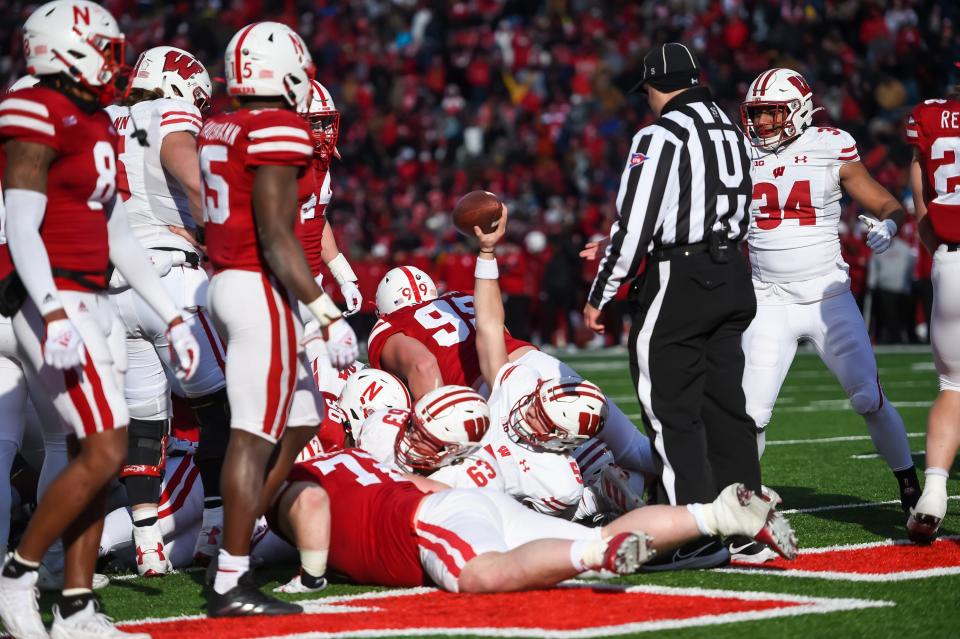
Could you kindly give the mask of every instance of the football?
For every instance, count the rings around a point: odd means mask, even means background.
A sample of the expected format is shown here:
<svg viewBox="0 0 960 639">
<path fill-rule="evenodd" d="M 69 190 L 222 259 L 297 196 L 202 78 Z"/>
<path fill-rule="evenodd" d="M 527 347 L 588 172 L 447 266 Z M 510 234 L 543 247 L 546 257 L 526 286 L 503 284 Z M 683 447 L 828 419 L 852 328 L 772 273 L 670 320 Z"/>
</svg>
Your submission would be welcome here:
<svg viewBox="0 0 960 639">
<path fill-rule="evenodd" d="M 474 236 L 473 226 L 480 226 L 487 234 L 496 228 L 496 223 L 501 217 L 503 206 L 496 195 L 487 191 L 477 190 L 464 195 L 456 204 L 453 211 L 453 223 L 461 233 L 470 237 Z"/>
</svg>

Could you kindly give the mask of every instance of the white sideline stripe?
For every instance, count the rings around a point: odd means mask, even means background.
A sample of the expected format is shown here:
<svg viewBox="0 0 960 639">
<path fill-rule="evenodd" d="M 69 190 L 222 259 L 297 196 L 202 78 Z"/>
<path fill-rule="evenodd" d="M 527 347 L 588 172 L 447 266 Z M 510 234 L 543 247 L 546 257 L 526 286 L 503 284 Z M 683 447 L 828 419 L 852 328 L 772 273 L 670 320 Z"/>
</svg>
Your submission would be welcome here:
<svg viewBox="0 0 960 639">
<path fill-rule="evenodd" d="M 563 583 L 561 587 L 588 587 L 592 589 L 620 590 L 624 592 L 717 598 L 734 598 L 742 600 L 766 601 L 771 600 L 800 604 L 792 607 L 716 615 L 706 615 L 683 619 L 631 623 L 573 630 L 551 630 L 540 628 L 499 628 L 477 627 L 453 628 L 424 628 L 368 630 L 349 632 L 326 632 L 320 631 L 269 637 L 263 639 L 326 639 L 336 637 L 376 637 L 395 636 L 399 634 L 414 634 L 418 636 L 437 635 L 483 635 L 499 637 L 544 637 L 554 639 L 577 639 L 703 626 L 813 614 L 819 614 L 869 608 L 894 607 L 896 603 L 889 601 L 846 598 L 821 598 L 777 593 L 649 586 L 620 587 L 613 585 L 573 581 Z"/>
<path fill-rule="evenodd" d="M 877 453 L 872 453 L 868 454 L 857 454 L 849 456 L 851 459 L 864 460 L 876 459 L 881 456 Z M 924 455 L 926 451 L 921 450 L 917 451 L 911 451 L 911 457 L 920 456 Z"/>
<path fill-rule="evenodd" d="M 842 436 L 823 438 L 797 439 L 789 440 L 766 440 L 766 446 L 807 444 L 812 444 L 831 443 L 849 441 L 862 441 L 871 440 L 871 436 L 862 435 L 857 436 Z M 925 433 L 917 432 L 908 432 L 906 437 L 925 437 Z"/>
<path fill-rule="evenodd" d="M 774 409 L 774 413 L 781 412 L 791 412 L 795 413 L 808 412 L 835 412 L 852 410 L 848 399 L 835 399 L 833 400 L 816 400 L 804 406 L 796 406 Z M 920 401 L 903 401 L 891 402 L 896 408 L 921 408 L 930 407 L 933 402 L 929 400 L 924 400 Z"/>
<path fill-rule="evenodd" d="M 808 571 L 788 569 L 784 570 L 763 570 L 760 566 L 756 568 L 729 568 L 717 569 L 718 572 L 759 575 L 781 576 L 793 578 L 811 578 L 842 581 L 874 582 L 901 581 L 960 574 L 960 567 L 948 567 L 889 573 L 848 573 L 832 571 Z M 800 549 L 799 554 L 803 555 L 848 550 L 856 550 L 886 546 L 911 546 L 911 542 L 901 539 L 895 540 L 887 539 L 878 542 Z M 937 542 L 959 540 L 960 536 L 953 535 L 940 537 Z M 953 496 L 949 499 L 956 499 L 960 496 Z"/>
<path fill-rule="evenodd" d="M 891 500 L 850 504 L 842 504 L 807 508 L 791 509 L 779 511 L 783 514 L 807 514 L 811 513 L 838 510 L 865 508 L 896 504 L 898 505 L 902 502 L 898 499 L 896 500 Z M 960 499 L 960 495 L 947 496 L 949 500 L 955 500 Z"/>
</svg>

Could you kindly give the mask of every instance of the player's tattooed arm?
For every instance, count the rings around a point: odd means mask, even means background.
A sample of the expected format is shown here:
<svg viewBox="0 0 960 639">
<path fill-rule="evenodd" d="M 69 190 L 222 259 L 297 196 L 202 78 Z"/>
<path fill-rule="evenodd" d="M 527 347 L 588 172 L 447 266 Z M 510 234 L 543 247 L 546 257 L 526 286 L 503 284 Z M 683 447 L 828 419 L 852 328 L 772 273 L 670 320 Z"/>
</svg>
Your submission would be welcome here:
<svg viewBox="0 0 960 639">
<path fill-rule="evenodd" d="M 427 393 L 442 385 L 442 376 L 439 366 L 435 357 L 423 343 L 406 335 L 397 333 L 388 337 L 382 349 L 380 357 L 381 363 L 384 369 L 397 374 L 404 378 L 415 401 Z"/>
<path fill-rule="evenodd" d="M 870 213 L 881 221 L 889 219 L 895 223 L 898 229 L 902 228 L 906 215 L 901 203 L 871 176 L 861 162 L 850 162 L 841 167 L 839 173 L 840 182 L 844 191 Z"/>
<path fill-rule="evenodd" d="M 322 297 L 323 292 L 312 276 L 301 245 L 294 232 L 296 217 L 299 213 L 297 184 L 298 168 L 294 166 L 278 165 L 266 165 L 257 167 L 253 188 L 253 203 L 255 223 L 264 256 L 272 271 L 284 286 L 306 305 Z"/>
<path fill-rule="evenodd" d="M 492 389 L 498 372 L 508 361 L 504 332 L 505 324 L 505 315 L 498 278 L 475 277 L 474 301 L 477 333 L 475 342 L 482 376 L 488 387 Z M 500 220 L 496 228 L 490 233 L 484 233 L 480 227 L 473 228 L 480 245 L 477 261 L 477 274 L 481 274 L 481 267 L 486 266 L 482 262 L 493 263 L 494 274 L 496 270 L 495 246 L 504 235 L 508 217 L 508 208 L 504 205 Z"/>
<path fill-rule="evenodd" d="M 918 228 L 919 238 L 928 251 L 932 255 L 941 242 L 933 228 L 931 221 L 927 215 L 926 200 L 932 197 L 930 186 L 925 178 L 918 151 L 914 148 L 914 155 L 911 163 L 909 177 Z"/>
<path fill-rule="evenodd" d="M 49 168 L 58 153 L 52 148 L 42 144 L 13 140 L 9 140 L 4 147 L 8 160 L 3 179 L 3 189 L 23 189 L 30 190 L 45 194 L 47 190 L 47 176 Z"/>
<path fill-rule="evenodd" d="M 160 150 L 160 160 L 164 169 L 174 177 L 183 189 L 187 197 L 191 215 L 197 225 L 203 226 L 203 211 L 200 188 L 201 181 L 196 140 L 192 133 L 185 131 L 178 131 L 166 135 L 163 139 Z"/>
</svg>

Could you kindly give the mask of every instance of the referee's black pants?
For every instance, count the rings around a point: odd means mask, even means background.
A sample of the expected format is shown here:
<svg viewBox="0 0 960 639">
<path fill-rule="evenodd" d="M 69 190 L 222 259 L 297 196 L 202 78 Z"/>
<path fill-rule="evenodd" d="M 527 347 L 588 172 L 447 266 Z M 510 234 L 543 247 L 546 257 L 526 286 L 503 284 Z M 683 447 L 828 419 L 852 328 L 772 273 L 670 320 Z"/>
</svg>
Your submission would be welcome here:
<svg viewBox="0 0 960 639">
<path fill-rule="evenodd" d="M 632 296 L 636 302 L 630 338 L 631 371 L 661 476 L 657 497 L 659 503 L 683 504 L 712 501 L 725 486 L 740 481 L 759 493 L 761 480 L 754 421 L 746 413 L 742 381 L 744 360 L 740 338 L 756 313 L 756 300 L 747 264 L 739 252 L 730 248 L 727 263 L 715 263 L 707 252 L 660 261 L 648 258 L 648 265 Z"/>
</svg>

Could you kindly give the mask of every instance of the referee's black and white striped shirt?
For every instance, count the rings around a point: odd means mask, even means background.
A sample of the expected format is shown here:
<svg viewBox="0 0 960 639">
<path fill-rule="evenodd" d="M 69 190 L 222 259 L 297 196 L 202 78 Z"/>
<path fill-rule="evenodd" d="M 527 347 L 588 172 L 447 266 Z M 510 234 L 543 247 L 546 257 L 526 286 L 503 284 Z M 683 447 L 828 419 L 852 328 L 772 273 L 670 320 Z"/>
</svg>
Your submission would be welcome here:
<svg viewBox="0 0 960 639">
<path fill-rule="evenodd" d="M 676 96 L 665 105 L 658 120 L 635 135 L 621 180 L 617 200 L 618 216 L 611 230 L 611 238 L 590 292 L 589 303 L 599 309 L 614 297 L 621 283 L 635 274 L 645 254 L 659 248 L 698 243 L 706 240 L 711 231 L 719 231 L 726 222 L 731 240 L 740 241 L 747 233 L 752 189 L 748 140 L 713 101 L 707 87 L 694 87 Z"/>
</svg>

